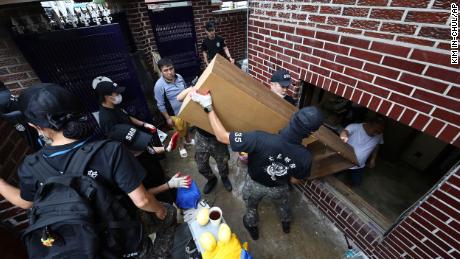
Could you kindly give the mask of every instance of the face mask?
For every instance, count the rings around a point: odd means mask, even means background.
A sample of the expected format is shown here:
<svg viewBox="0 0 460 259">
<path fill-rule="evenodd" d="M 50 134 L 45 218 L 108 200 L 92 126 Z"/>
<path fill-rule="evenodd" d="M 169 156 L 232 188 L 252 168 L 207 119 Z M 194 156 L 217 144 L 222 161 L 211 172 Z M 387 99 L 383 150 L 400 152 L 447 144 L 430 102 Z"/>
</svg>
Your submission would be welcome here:
<svg viewBox="0 0 460 259">
<path fill-rule="evenodd" d="M 118 95 L 114 97 L 112 98 L 114 98 L 113 103 L 114 104 L 116 105 L 121 103 L 122 101 L 122 95 Z"/>
</svg>

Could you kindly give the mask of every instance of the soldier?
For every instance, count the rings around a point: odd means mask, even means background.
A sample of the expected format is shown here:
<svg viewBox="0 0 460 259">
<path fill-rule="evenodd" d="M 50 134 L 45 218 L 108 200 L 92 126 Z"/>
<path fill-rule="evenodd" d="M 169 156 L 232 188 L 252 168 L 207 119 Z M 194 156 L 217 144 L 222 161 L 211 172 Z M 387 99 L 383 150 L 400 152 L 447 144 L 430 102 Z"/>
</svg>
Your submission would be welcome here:
<svg viewBox="0 0 460 259">
<path fill-rule="evenodd" d="M 258 227 L 259 220 L 257 209 L 262 198 L 266 196 L 272 199 L 279 211 L 283 232 L 290 233 L 291 212 L 289 204 L 288 182 L 295 184 L 309 176 L 312 158 L 311 153 L 301 144 L 302 140 L 320 127 L 323 121 L 323 116 L 316 107 L 306 107 L 293 114 L 287 127 L 281 130 L 279 134 L 271 134 L 263 131 L 241 132 L 228 132 L 222 124 L 213 109 L 211 95 L 202 95 L 194 92 L 190 95 L 194 101 L 200 104 L 208 115 L 209 120 L 218 141 L 230 145 L 234 152 L 248 152 L 248 173 L 243 190 L 243 198 L 246 204 L 246 213 L 243 218 L 243 223 L 253 239 L 257 240 L 259 236 Z"/>
</svg>

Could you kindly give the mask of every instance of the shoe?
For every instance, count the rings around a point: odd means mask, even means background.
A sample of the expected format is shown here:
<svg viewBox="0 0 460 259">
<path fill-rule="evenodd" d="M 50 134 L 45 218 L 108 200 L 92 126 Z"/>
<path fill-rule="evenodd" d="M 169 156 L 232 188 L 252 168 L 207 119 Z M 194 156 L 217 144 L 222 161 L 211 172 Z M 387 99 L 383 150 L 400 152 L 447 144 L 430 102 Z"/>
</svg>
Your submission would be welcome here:
<svg viewBox="0 0 460 259">
<path fill-rule="evenodd" d="M 213 188 L 214 188 L 217 183 L 217 177 L 215 177 L 209 180 L 208 181 L 205 185 L 203 189 L 203 193 L 206 194 L 210 193 Z"/>
<path fill-rule="evenodd" d="M 282 222 L 282 226 L 283 232 L 287 234 L 290 233 L 290 222 Z"/>
<path fill-rule="evenodd" d="M 245 228 L 246 228 L 250 235 L 253 240 L 257 240 L 259 238 L 259 234 L 258 227 L 251 227 L 247 224 L 245 220 L 245 216 L 243 216 L 243 224 Z"/>
<path fill-rule="evenodd" d="M 229 192 L 233 191 L 232 190 L 232 185 L 229 179 L 227 178 L 229 177 L 221 177 L 221 179 L 225 189 Z"/>
</svg>

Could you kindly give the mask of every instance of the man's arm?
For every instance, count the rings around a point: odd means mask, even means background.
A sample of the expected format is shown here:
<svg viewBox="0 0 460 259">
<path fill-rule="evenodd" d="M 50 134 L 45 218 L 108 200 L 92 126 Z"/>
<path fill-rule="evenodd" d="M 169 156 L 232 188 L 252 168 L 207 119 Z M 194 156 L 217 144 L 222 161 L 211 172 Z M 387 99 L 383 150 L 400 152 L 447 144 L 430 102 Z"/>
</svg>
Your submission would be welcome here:
<svg viewBox="0 0 460 259">
<path fill-rule="evenodd" d="M 208 113 L 208 116 L 211 126 L 218 141 L 225 144 L 230 144 L 229 136 L 230 134 L 224 127 L 221 122 L 214 110 L 212 110 L 212 111 Z"/>
<path fill-rule="evenodd" d="M 208 58 L 207 51 L 203 51 L 202 54 L 203 52 L 203 58 L 206 66 L 208 66 L 209 65 L 208 60 Z"/>
<path fill-rule="evenodd" d="M 11 203 L 16 206 L 24 209 L 28 209 L 32 207 L 33 203 L 34 202 L 27 201 L 21 198 L 20 193 L 20 189 L 11 185 L 7 183 L 4 179 L 0 178 L 0 194 L 7 200 Z"/>
<path fill-rule="evenodd" d="M 173 124 L 172 120 L 167 112 L 164 99 L 164 89 L 158 85 L 155 85 L 154 90 L 154 96 L 157 103 L 157 106 L 159 110 L 165 119 L 168 125 L 172 127 L 173 125 Z"/>
<path fill-rule="evenodd" d="M 134 190 L 128 194 L 128 195 L 136 206 L 138 208 L 148 212 L 152 212 L 155 213 L 158 218 L 162 220 L 165 218 L 166 214 L 166 210 L 164 206 L 156 199 L 154 195 L 148 192 L 147 191 L 141 183 L 135 190 Z"/>
<path fill-rule="evenodd" d="M 170 189 L 169 188 L 167 184 L 165 184 L 167 183 L 163 184 L 159 186 L 148 189 L 147 191 L 152 194 L 155 195 L 166 191 Z"/>
<path fill-rule="evenodd" d="M 226 55 L 229 59 L 231 63 L 234 63 L 234 59 L 232 59 L 231 55 L 227 46 L 225 46 L 224 49 L 224 51 Z"/>
<path fill-rule="evenodd" d="M 376 159 L 378 154 L 379 149 L 379 145 L 377 145 L 374 149 L 371 155 L 368 167 L 370 168 L 374 168 L 376 163 Z"/>
</svg>

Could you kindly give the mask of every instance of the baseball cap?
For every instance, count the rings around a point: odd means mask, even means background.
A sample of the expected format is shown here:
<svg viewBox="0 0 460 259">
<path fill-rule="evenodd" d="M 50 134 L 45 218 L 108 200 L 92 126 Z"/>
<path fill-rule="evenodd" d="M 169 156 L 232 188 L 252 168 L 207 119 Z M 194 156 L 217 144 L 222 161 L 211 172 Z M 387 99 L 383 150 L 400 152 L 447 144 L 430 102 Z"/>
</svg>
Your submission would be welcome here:
<svg viewBox="0 0 460 259">
<path fill-rule="evenodd" d="M 34 85 L 23 91 L 19 98 L 19 108 L 28 121 L 41 127 L 52 128 L 56 130 L 60 129 L 69 121 L 75 120 L 81 117 L 81 106 L 76 97 L 68 91 L 59 85 L 50 83 L 41 83 Z"/>
<path fill-rule="evenodd" d="M 113 127 L 111 132 L 109 132 L 108 136 L 110 139 L 119 141 L 125 144 L 128 148 L 132 150 L 139 151 L 145 150 L 150 143 L 152 139 L 152 135 L 144 132 L 131 125 L 127 124 L 118 124 Z"/>
<path fill-rule="evenodd" d="M 291 83 L 291 77 L 288 71 L 284 70 L 278 70 L 274 72 L 271 78 L 271 82 L 275 82 L 279 83 L 282 87 L 288 87 Z"/>
<path fill-rule="evenodd" d="M 121 93 L 125 91 L 125 87 L 121 87 L 116 83 L 111 81 L 109 78 L 105 77 L 98 77 L 93 80 L 93 87 L 99 95 L 110 95 L 114 92 L 119 93 Z"/>
<path fill-rule="evenodd" d="M 316 131 L 322 124 L 324 119 L 322 114 L 320 110 L 317 108 L 313 106 L 309 106 L 301 109 L 292 115 L 294 116 L 291 117 L 291 121 L 290 125 L 296 127 L 299 131 L 303 131 L 305 134 L 309 134 L 312 132 Z"/>
</svg>

